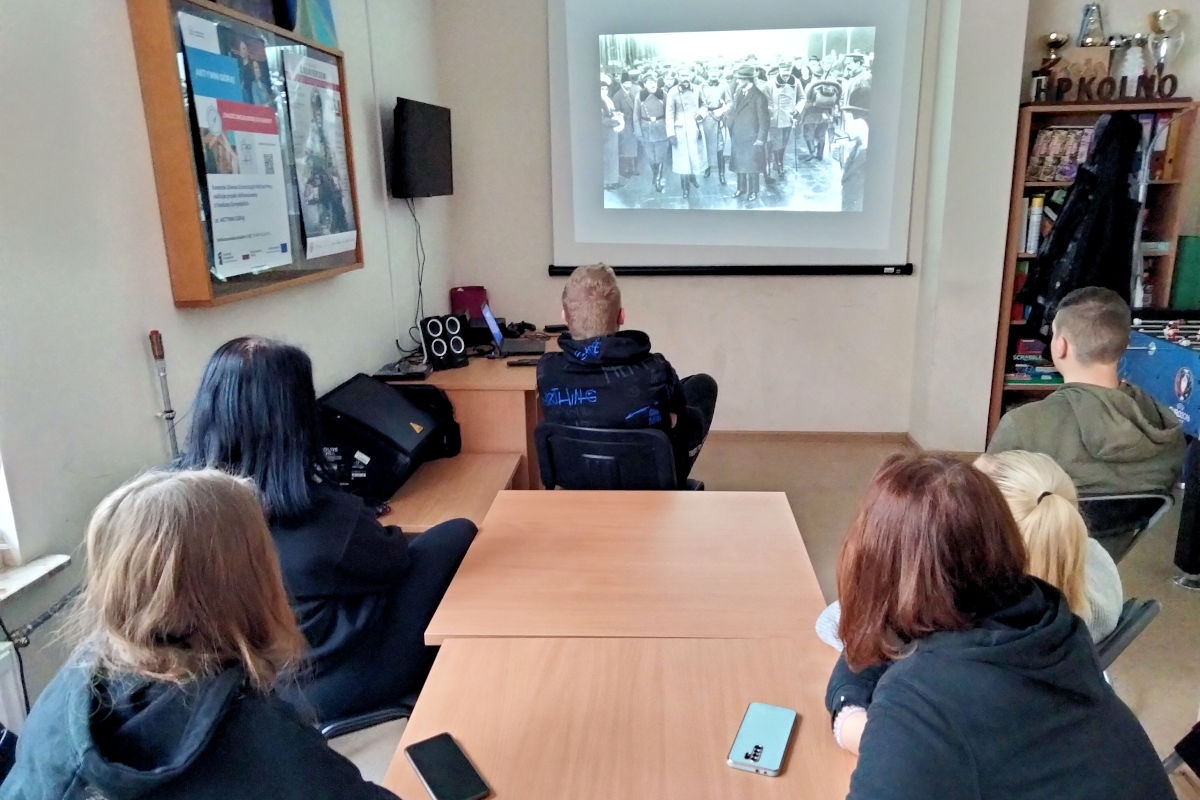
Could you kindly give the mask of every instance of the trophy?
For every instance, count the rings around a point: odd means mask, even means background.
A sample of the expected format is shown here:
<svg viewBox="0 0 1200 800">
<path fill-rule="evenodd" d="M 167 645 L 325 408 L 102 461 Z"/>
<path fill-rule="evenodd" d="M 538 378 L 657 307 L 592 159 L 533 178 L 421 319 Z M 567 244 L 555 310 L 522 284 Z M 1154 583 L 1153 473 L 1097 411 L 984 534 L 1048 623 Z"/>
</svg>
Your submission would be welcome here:
<svg viewBox="0 0 1200 800">
<path fill-rule="evenodd" d="M 1068 44 L 1070 38 L 1069 34 L 1054 32 L 1049 32 L 1044 38 L 1045 45 L 1048 49 L 1048 53 L 1042 62 L 1043 70 L 1052 70 L 1061 59 L 1059 50 Z"/>
<path fill-rule="evenodd" d="M 1090 3 L 1084 6 L 1080 30 L 1077 40 L 1080 47 L 1087 47 L 1106 46 L 1108 42 L 1103 30 L 1100 7 L 1098 3 Z"/>
<path fill-rule="evenodd" d="M 1165 72 L 1169 62 L 1173 62 L 1183 45 L 1184 38 L 1183 32 L 1178 30 L 1180 23 L 1180 15 L 1177 10 L 1169 9 L 1162 9 L 1151 14 L 1150 22 L 1153 32 L 1146 38 L 1151 58 L 1156 67 Z"/>
</svg>

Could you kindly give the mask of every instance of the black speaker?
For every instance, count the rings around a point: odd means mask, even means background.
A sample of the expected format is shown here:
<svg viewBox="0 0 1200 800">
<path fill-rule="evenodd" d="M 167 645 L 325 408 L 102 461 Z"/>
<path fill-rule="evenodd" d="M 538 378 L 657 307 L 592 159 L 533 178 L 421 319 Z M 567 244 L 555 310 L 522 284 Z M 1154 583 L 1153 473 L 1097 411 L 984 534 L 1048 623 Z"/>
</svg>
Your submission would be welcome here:
<svg viewBox="0 0 1200 800">
<path fill-rule="evenodd" d="M 468 363 L 465 335 L 467 324 L 465 316 L 448 315 L 426 317 L 420 321 L 421 336 L 427 360 L 434 370 L 438 370 L 463 367 Z"/>
</svg>

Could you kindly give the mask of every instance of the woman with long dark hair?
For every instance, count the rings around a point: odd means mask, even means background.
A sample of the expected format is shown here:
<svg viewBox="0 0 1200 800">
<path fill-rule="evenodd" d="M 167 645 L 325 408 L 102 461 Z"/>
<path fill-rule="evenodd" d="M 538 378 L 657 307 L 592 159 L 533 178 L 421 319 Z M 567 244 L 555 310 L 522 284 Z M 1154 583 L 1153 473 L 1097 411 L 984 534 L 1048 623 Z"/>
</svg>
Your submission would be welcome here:
<svg viewBox="0 0 1200 800">
<path fill-rule="evenodd" d="M 301 349 L 261 337 L 242 337 L 223 344 L 207 363 L 192 409 L 192 424 L 179 465 L 185 468 L 217 467 L 253 479 L 260 491 L 291 603 L 308 644 L 307 667 L 297 690 L 284 693 L 299 706 L 311 706 L 320 720 L 336 719 L 393 705 L 420 688 L 437 650 L 423 644 L 423 632 L 473 538 L 476 528 L 469 520 L 452 520 L 431 529 L 409 542 L 398 528 L 378 524 L 373 508 L 325 480 L 311 361 Z"/>
<path fill-rule="evenodd" d="M 1168 800 L 1173 794 L 1150 741 L 1136 719 L 1103 678 L 1086 628 L 1057 589 L 1026 574 L 1024 544 L 999 488 L 980 471 L 947 455 L 894 455 L 875 473 L 841 550 L 836 577 L 842 610 L 838 636 L 846 646 L 828 686 L 827 702 L 838 744 L 860 755 L 851 783 L 850 800 L 927 797 L 942 800 L 997 798 L 1016 800 L 1051 797 L 1061 800 Z"/>
</svg>

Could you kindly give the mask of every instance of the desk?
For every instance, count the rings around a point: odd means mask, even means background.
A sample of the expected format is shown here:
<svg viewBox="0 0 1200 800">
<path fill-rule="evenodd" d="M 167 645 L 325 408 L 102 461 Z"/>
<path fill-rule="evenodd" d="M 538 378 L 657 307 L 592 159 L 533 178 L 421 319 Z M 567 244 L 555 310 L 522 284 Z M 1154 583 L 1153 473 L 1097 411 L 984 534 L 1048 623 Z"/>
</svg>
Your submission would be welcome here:
<svg viewBox="0 0 1200 800">
<path fill-rule="evenodd" d="M 749 638 L 760 637 L 793 637 L 810 630 L 825 603 L 786 497 L 782 492 L 634 492 L 560 491 L 500 493 L 485 517 L 479 533 L 425 632 L 427 644 L 440 644 L 449 637 L 568 637 L 572 636 Z"/>
<path fill-rule="evenodd" d="M 464 517 L 479 525 L 499 491 L 511 488 L 515 474 L 522 465 L 522 458 L 518 453 L 476 454 L 463 453 L 452 458 L 435 460 L 421 465 L 389 501 L 390 511 L 379 518 L 380 524 L 400 526 L 406 533 L 420 533 L 439 523 L 453 518 Z"/>
<path fill-rule="evenodd" d="M 454 639 L 442 647 L 382 785 L 406 799 L 427 797 L 402 747 L 449 730 L 490 785 L 497 800 L 629 799 L 838 798 L 846 796 L 856 758 L 838 749 L 830 732 L 823 691 L 837 654 L 816 639 L 810 628 L 792 641 L 775 639 Z M 801 715 L 780 777 L 765 777 L 733 769 L 725 763 L 729 748 L 750 700 L 795 708 Z"/>
<path fill-rule="evenodd" d="M 472 358 L 466 367 L 433 372 L 426 382 L 444 390 L 452 403 L 462 436 L 462 453 L 520 453 L 525 457 L 513 486 L 518 489 L 541 486 L 534 441 L 534 429 L 542 417 L 536 389 L 536 367 L 508 367 L 505 359 Z"/>
</svg>

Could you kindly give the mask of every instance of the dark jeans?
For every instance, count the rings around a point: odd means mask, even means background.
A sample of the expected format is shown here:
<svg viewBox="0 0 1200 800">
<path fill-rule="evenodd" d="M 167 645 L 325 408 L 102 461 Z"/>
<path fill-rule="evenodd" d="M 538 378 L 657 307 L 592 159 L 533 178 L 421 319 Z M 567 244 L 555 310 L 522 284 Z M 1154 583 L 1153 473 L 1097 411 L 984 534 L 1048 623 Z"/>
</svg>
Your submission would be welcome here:
<svg viewBox="0 0 1200 800">
<path fill-rule="evenodd" d="M 282 691 L 283 696 L 302 707 L 309 706 L 319 720 L 326 722 L 397 705 L 408 695 L 420 690 L 437 654 L 437 648 L 424 645 L 424 632 L 476 533 L 476 526 L 467 519 L 455 519 L 440 524 L 417 536 L 409 545 L 410 566 L 403 579 L 386 597 L 386 608 L 371 628 L 360 633 L 350 653 L 331 670 L 300 683 L 301 700 Z"/>
<path fill-rule="evenodd" d="M 675 452 L 677 479 L 682 487 L 688 477 L 711 427 L 718 393 L 717 382 L 708 374 L 698 374 L 682 379 L 682 385 L 688 408 L 685 414 L 680 415 L 670 433 Z"/>
</svg>

